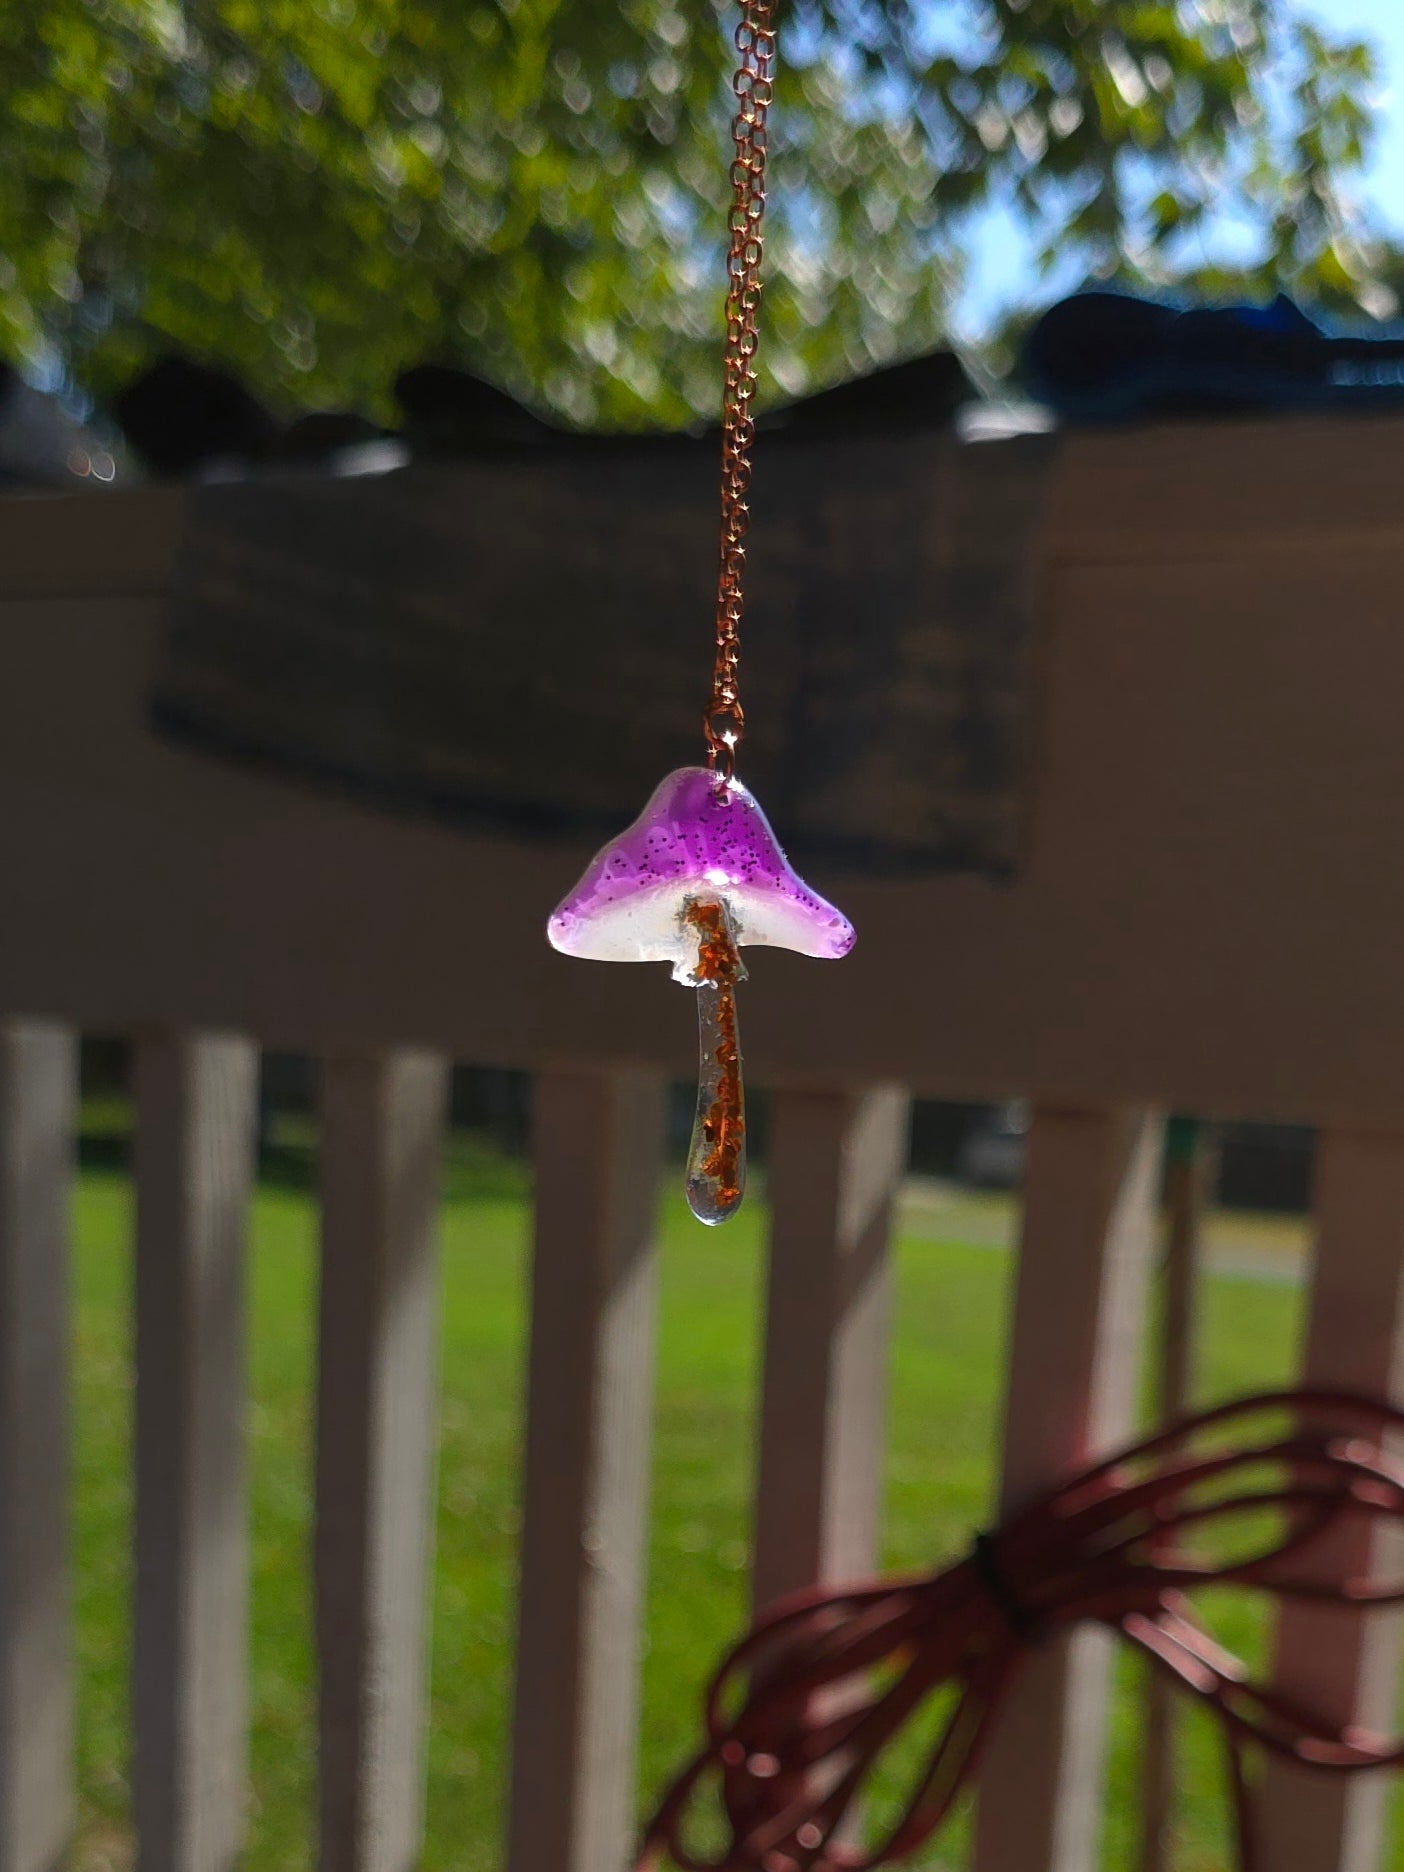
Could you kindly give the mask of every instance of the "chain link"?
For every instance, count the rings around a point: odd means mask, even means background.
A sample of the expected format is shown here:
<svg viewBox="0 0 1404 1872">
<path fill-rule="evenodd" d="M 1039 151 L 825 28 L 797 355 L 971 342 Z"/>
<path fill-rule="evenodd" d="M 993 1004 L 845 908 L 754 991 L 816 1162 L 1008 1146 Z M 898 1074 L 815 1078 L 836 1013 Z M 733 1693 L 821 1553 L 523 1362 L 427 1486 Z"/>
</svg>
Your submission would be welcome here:
<svg viewBox="0 0 1404 1872">
<path fill-rule="evenodd" d="M 761 299 L 768 114 L 775 54 L 774 0 L 741 0 L 742 18 L 734 34 L 739 63 L 732 82 L 738 105 L 732 127 L 734 155 L 731 167 L 732 203 L 730 208 L 722 449 L 720 554 L 716 631 L 716 658 L 711 695 L 703 718 L 710 767 L 724 780 L 731 779 L 745 720 L 738 687 L 740 628 L 744 612 L 745 537 L 748 530 L 759 308 Z"/>
</svg>

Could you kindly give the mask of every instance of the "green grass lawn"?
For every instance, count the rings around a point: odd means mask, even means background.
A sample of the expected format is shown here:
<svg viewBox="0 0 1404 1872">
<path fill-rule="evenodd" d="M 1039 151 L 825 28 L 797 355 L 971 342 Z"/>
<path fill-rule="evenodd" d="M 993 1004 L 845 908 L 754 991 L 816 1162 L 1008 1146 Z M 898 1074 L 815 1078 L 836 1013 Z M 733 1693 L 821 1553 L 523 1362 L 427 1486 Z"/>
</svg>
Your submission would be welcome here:
<svg viewBox="0 0 1404 1872">
<path fill-rule="evenodd" d="M 460 1138 L 451 1152 L 444 1234 L 445 1294 L 442 1427 L 426 1868 L 498 1872 L 510 1672 L 529 1221 L 527 1172 Z M 698 1691 L 715 1656 L 743 1622 L 762 1281 L 763 1205 L 756 1203 L 727 1231 L 702 1231 L 671 1196 L 666 1208 L 652 1553 L 644 1695 L 643 1792 L 650 1796 L 695 1739 Z M 252 1283 L 253 1629 L 253 1803 L 249 1867 L 278 1872 L 310 1865 L 313 1803 L 312 1674 L 308 1572 L 315 1237 L 313 1200 L 294 1174 L 261 1187 L 256 1208 Z M 131 1190 L 120 1170 L 84 1170 L 77 1212 L 77 1502 L 83 1872 L 119 1867 L 131 1860 L 126 1699 L 130 1640 Z M 900 1246 L 885 1556 L 896 1567 L 955 1555 L 987 1517 L 1011 1262 L 982 1223 L 1007 1221 L 1007 1204 L 990 1198 L 954 1211 L 938 1231 L 909 1224 Z M 1285 1380 L 1299 1324 L 1300 1290 L 1290 1282 L 1217 1275 L 1208 1280 L 1202 1392 L 1206 1399 Z M 1180 1872 L 1223 1872 L 1227 1863 L 1219 1764 L 1203 1723 L 1191 1722 L 1186 1733 Z M 1132 1864 L 1136 1670 L 1121 1664 L 1107 1866 Z M 1252 1650 L 1262 1639 L 1252 1617 L 1229 1607 L 1224 1635 Z M 959 1867 L 963 1852 L 958 1828 L 927 1863 Z"/>
</svg>

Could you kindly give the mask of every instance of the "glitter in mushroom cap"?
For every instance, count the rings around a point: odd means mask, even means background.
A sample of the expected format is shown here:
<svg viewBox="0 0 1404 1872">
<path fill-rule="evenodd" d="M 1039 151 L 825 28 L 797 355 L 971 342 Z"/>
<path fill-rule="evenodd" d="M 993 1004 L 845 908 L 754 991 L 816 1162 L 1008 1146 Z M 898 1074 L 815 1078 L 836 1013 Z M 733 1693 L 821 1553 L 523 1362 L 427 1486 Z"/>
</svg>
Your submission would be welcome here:
<svg viewBox="0 0 1404 1872">
<path fill-rule="evenodd" d="M 789 864 L 759 804 L 743 784 L 733 779 L 722 783 L 705 767 L 676 769 L 660 783 L 638 820 L 594 857 L 577 886 L 550 916 L 547 933 L 553 946 L 564 954 L 592 960 L 669 962 L 678 981 L 692 982 L 697 955 L 697 935 L 685 922 L 686 905 L 701 898 L 718 898 L 727 904 L 739 944 L 783 947 L 813 957 L 837 960 L 852 949 L 856 931 L 842 913 L 806 886 Z"/>
</svg>

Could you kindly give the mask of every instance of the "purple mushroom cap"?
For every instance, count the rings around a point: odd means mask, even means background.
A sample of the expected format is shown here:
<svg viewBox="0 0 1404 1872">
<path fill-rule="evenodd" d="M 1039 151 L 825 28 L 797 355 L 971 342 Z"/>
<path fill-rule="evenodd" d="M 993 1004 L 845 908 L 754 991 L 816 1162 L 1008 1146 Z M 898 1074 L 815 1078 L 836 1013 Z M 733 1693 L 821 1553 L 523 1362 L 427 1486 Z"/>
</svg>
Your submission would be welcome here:
<svg viewBox="0 0 1404 1872">
<path fill-rule="evenodd" d="M 668 961 L 680 981 L 692 981 L 698 953 L 697 931 L 685 921 L 689 903 L 718 899 L 727 905 L 739 944 L 783 947 L 815 958 L 838 959 L 852 949 L 856 931 L 843 914 L 804 884 L 788 862 L 759 804 L 743 784 L 733 779 L 723 782 L 705 768 L 676 769 L 660 783 L 639 818 L 594 857 L 577 886 L 552 913 L 547 930 L 552 946 L 565 954 L 598 961 Z"/>
</svg>

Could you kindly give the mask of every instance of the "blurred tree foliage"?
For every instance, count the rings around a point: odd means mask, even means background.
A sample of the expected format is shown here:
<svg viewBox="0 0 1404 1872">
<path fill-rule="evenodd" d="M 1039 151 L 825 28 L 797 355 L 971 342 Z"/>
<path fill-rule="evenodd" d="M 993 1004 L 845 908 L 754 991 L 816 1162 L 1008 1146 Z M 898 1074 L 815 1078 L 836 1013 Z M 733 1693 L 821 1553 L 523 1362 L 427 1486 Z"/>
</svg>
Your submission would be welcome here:
<svg viewBox="0 0 1404 1872">
<path fill-rule="evenodd" d="M 0 344 L 12 355 L 57 359 L 99 395 L 170 344 L 229 363 L 283 407 L 343 404 L 383 410 L 396 369 L 429 356 L 458 358 L 577 423 L 685 422 L 715 406 L 729 57 L 726 13 L 708 0 L 29 0 L 0 9 Z M 1371 132 L 1372 54 L 1270 0 L 792 0 L 782 11 L 782 60 L 773 141 L 775 226 L 764 354 L 770 394 L 792 393 L 935 342 L 945 331 L 972 214 L 996 197 L 1045 231 L 1046 253 L 1093 276 L 1147 278 L 1182 273 L 1206 222 L 1225 213 L 1256 231 L 1262 278 L 1335 303 L 1372 306 L 1372 258 L 1349 213 L 1348 189 Z"/>
</svg>

